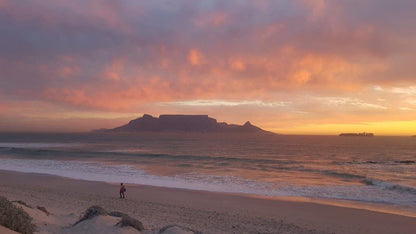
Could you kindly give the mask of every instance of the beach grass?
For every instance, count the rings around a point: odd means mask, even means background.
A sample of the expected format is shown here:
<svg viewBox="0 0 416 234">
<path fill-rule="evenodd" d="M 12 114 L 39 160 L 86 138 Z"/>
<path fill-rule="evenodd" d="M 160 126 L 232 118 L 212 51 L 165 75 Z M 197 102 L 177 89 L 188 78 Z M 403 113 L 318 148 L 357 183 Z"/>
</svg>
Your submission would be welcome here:
<svg viewBox="0 0 416 234">
<path fill-rule="evenodd" d="M 21 208 L 16 206 L 11 202 L 4 197 L 0 196 L 0 225 L 20 233 L 25 234 L 29 234 L 34 233 L 36 226 L 32 222 L 32 218 Z"/>
</svg>

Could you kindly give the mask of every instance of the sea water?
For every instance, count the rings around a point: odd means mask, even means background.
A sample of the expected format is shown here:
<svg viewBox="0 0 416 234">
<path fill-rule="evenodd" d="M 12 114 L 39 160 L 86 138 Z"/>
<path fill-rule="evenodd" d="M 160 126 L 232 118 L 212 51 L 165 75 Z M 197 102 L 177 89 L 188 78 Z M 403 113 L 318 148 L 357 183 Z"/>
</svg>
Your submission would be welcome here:
<svg viewBox="0 0 416 234">
<path fill-rule="evenodd" d="M 221 192 L 245 194 L 275 198 L 284 197 L 299 197 L 319 199 L 330 201 L 349 201 L 382 206 L 386 209 L 416 215 L 416 138 L 408 137 L 381 137 L 297 136 L 257 136 L 194 134 L 101 134 L 94 133 L 66 134 L 45 134 L 15 133 L 13 134 L 0 134 L 0 170 L 48 174 L 84 180 L 147 185 Z"/>
</svg>

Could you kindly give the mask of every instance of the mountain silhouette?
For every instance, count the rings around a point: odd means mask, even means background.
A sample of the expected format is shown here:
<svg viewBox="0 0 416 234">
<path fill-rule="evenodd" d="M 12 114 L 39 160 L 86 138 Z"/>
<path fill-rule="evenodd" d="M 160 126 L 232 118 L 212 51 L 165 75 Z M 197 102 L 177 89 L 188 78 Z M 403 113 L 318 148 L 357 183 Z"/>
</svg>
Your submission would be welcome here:
<svg viewBox="0 0 416 234">
<path fill-rule="evenodd" d="M 111 129 L 98 130 L 100 131 L 119 132 L 188 132 L 211 133 L 263 133 L 274 134 L 253 125 L 248 121 L 244 125 L 228 124 L 224 122 L 217 122 L 217 120 L 206 115 L 161 115 L 157 118 L 145 113 L 142 117 L 135 119 L 124 125 Z"/>
</svg>

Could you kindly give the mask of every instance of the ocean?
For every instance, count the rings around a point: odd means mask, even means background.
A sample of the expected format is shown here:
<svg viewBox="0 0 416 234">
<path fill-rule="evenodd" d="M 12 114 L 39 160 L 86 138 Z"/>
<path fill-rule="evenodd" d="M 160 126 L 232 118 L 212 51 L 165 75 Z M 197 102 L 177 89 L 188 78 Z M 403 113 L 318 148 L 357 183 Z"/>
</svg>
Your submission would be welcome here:
<svg viewBox="0 0 416 234">
<path fill-rule="evenodd" d="M 52 134 L 24 133 L 3 134 L 0 137 L 0 170 L 47 174 L 83 180 L 145 185 L 241 194 L 274 198 L 305 198 L 331 202 L 351 203 L 356 207 L 380 207 L 384 210 L 416 216 L 416 137 L 382 137 L 296 136 L 289 135 L 259 136 L 193 134 L 155 134 L 57 133 Z"/>
</svg>

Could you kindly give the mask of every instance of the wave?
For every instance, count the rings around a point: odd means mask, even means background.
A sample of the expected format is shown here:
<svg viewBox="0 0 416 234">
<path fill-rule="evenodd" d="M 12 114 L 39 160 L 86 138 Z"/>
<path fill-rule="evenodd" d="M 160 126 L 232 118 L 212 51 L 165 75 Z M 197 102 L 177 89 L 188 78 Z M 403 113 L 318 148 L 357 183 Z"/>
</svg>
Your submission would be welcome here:
<svg viewBox="0 0 416 234">
<path fill-rule="evenodd" d="M 290 183 L 274 182 L 263 182 L 236 176 L 226 176 L 192 173 L 180 175 L 170 176 L 153 175 L 144 170 L 128 165 L 110 165 L 98 162 L 74 161 L 11 159 L 3 159 L 0 165 L 0 169 L 21 172 L 47 174 L 82 180 L 99 181 L 118 183 L 122 182 L 126 183 L 176 188 L 222 192 L 249 194 L 267 196 L 292 196 L 349 200 L 376 203 L 402 205 L 416 207 L 415 198 L 415 189 L 376 180 L 368 180 L 366 184 L 373 186 L 357 185 L 317 185 L 299 186 Z"/>
<path fill-rule="evenodd" d="M 331 170 L 326 170 L 309 168 L 298 161 L 294 161 L 274 159 L 243 158 L 231 157 L 206 156 L 196 155 L 178 155 L 147 153 L 140 153 L 109 151 L 90 151 L 75 149 L 58 149 L 30 148 L 0 147 L 0 153 L 4 155 L 10 154 L 19 158 L 28 159 L 41 159 L 62 160 L 69 159 L 74 160 L 83 159 L 92 160 L 96 159 L 113 160 L 119 163 L 136 163 L 131 159 L 145 159 L 152 160 L 156 159 L 169 160 L 177 160 L 176 166 L 183 168 L 191 168 L 197 163 L 214 164 L 221 167 L 232 167 L 238 165 L 243 168 L 252 170 L 271 171 L 297 171 L 324 175 L 332 177 L 355 180 L 359 182 L 367 178 L 366 176 Z"/>
<path fill-rule="evenodd" d="M 0 147 L 0 151 L 3 155 L 6 153 L 25 158 L 48 158 L 55 157 L 84 158 L 106 158 L 117 157 L 117 160 L 124 156 L 136 158 L 159 159 L 172 159 L 188 161 L 190 160 L 203 161 L 226 162 L 222 165 L 228 165 L 225 163 L 236 162 L 241 162 L 255 164 L 264 164 L 268 165 L 272 164 L 283 165 L 292 164 L 297 163 L 289 160 L 269 159 L 243 158 L 235 157 L 210 156 L 202 155 L 173 155 L 169 154 L 147 153 L 136 153 L 108 151 L 90 151 L 69 149 L 65 150 L 50 149 L 28 148 Z"/>
<path fill-rule="evenodd" d="M 343 165 L 348 164 L 355 164 L 362 165 L 375 164 L 386 165 L 403 164 L 408 165 L 412 164 L 416 164 L 416 161 L 414 160 L 404 160 L 386 161 L 378 161 L 369 160 L 365 161 L 360 161 L 342 162 L 335 162 L 335 164 Z"/>
<path fill-rule="evenodd" d="M 355 174 L 339 172 L 328 170 L 321 170 L 322 173 L 330 176 L 337 177 L 353 179 L 364 179 L 367 177 L 365 176 Z"/>
<path fill-rule="evenodd" d="M 409 186 L 405 186 L 388 182 L 380 180 L 374 179 L 367 179 L 363 181 L 363 183 L 370 186 L 375 186 L 384 189 L 395 191 L 403 193 L 408 193 L 415 194 L 416 196 L 416 188 L 411 187 Z"/>
</svg>

